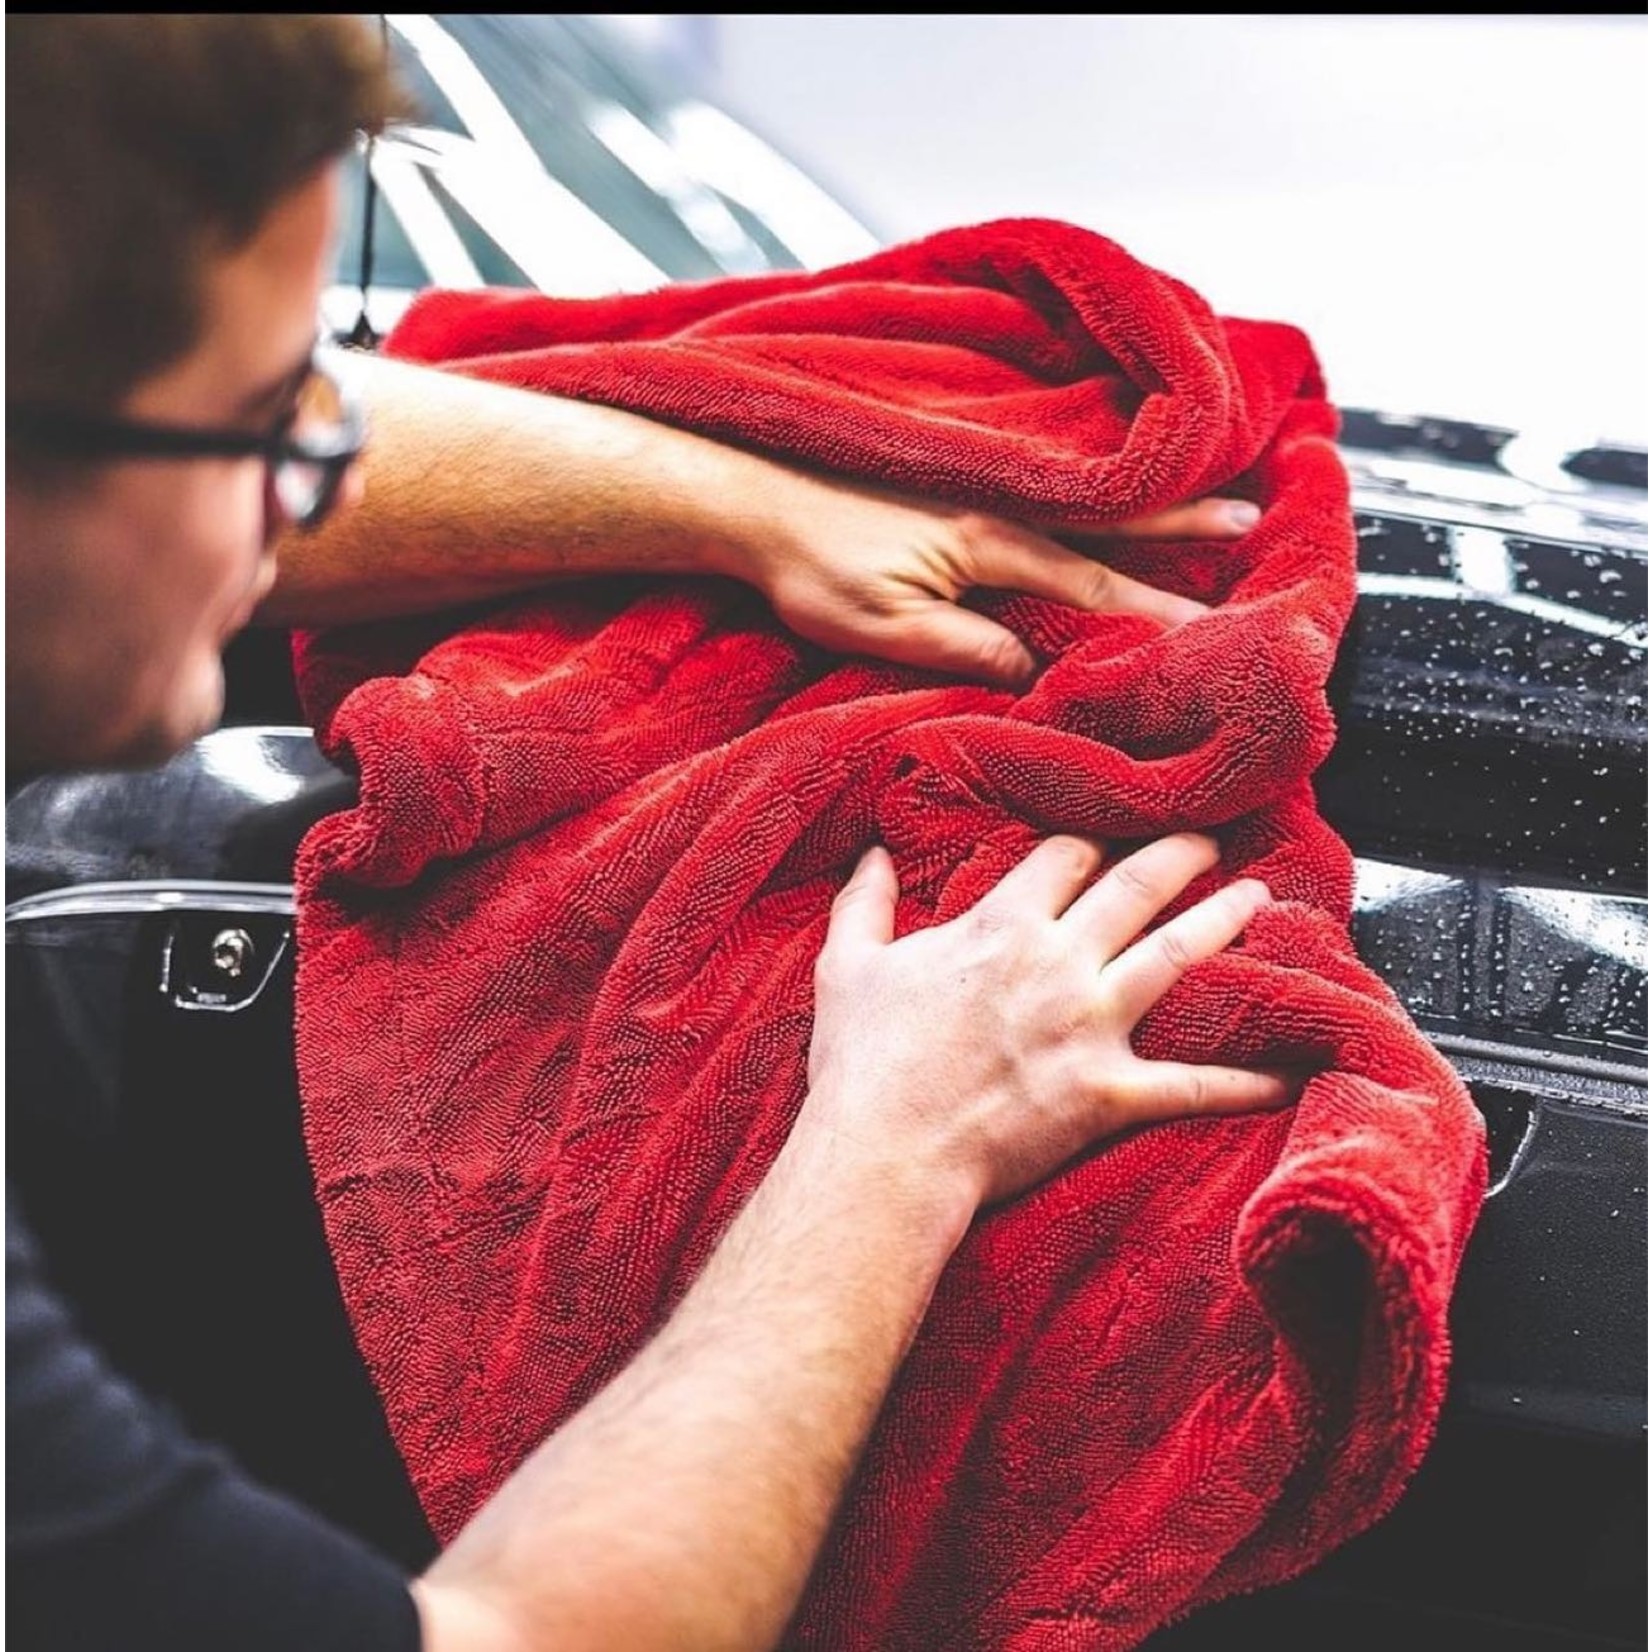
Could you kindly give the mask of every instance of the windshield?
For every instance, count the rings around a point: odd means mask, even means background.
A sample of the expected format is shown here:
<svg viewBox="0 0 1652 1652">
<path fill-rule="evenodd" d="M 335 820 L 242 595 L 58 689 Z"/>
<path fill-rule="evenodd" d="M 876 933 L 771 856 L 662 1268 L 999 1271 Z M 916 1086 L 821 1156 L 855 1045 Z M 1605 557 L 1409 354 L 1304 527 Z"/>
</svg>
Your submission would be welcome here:
<svg viewBox="0 0 1652 1652">
<path fill-rule="evenodd" d="M 389 15 L 379 23 L 419 115 L 380 138 L 371 155 L 376 192 L 371 269 L 372 285 L 408 293 L 426 286 L 521 285 L 569 296 L 588 296 L 774 269 L 810 267 L 863 255 L 878 245 L 871 234 L 804 174 L 732 119 L 672 84 L 670 76 L 591 20 L 561 15 Z M 366 156 L 352 167 L 334 281 L 352 288 L 362 279 Z"/>
</svg>

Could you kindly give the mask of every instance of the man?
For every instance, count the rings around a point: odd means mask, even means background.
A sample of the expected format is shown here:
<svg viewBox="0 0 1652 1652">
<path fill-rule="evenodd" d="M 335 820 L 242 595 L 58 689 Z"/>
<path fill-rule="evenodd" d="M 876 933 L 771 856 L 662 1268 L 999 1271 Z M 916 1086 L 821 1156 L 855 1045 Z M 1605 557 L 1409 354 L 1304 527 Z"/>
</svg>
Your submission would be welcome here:
<svg viewBox="0 0 1652 1652">
<path fill-rule="evenodd" d="M 1088 605 L 1142 608 L 1173 624 L 1196 608 L 1115 576 L 1026 529 L 814 478 L 630 416 L 382 363 L 363 363 L 375 424 L 373 458 L 354 468 L 355 431 L 309 349 L 338 203 L 337 156 L 396 107 L 371 36 L 349 17 L 8 17 L 8 737 L 17 769 L 157 761 L 212 725 L 222 704 L 221 646 L 254 614 L 305 625 L 408 611 L 595 570 L 719 571 L 751 579 L 795 628 L 826 644 L 1012 681 L 1032 667 L 1014 637 L 951 602 L 968 585 L 994 582 Z M 1289 1085 L 1276 1075 L 1138 1061 L 1130 1030 L 1188 966 L 1229 944 L 1265 895 L 1255 883 L 1226 889 L 1132 946 L 1133 937 L 1215 859 L 1208 840 L 1178 836 L 1142 850 L 1095 881 L 1100 849 L 1069 838 L 1047 841 L 959 921 L 893 941 L 894 868 L 870 852 L 839 897 L 820 962 L 809 1093 L 786 1149 L 675 1315 L 631 1366 L 528 1460 L 423 1576 L 411 1582 L 353 1538 L 251 1482 L 185 1434 L 81 1339 L 19 1212 L 8 1198 L 8 1617 L 21 1642 L 46 1646 L 527 1648 L 767 1647 L 783 1632 L 846 1479 L 949 1255 L 982 1205 L 1018 1194 L 1112 1131 L 1180 1113 L 1282 1104 Z M 1210 501 L 1146 531 L 1210 530 L 1225 507 Z"/>
</svg>

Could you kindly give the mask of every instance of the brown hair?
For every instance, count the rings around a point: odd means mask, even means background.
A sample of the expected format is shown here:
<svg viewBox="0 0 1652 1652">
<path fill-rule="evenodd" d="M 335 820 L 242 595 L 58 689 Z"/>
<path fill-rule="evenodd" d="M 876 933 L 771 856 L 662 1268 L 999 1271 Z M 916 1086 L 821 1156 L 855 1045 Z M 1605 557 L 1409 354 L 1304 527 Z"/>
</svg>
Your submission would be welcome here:
<svg viewBox="0 0 1652 1652">
<path fill-rule="evenodd" d="M 6 268 L 7 398 L 104 409 L 193 346 L 200 323 L 200 275 L 204 257 L 246 244 L 279 199 L 348 148 L 357 129 L 376 130 L 404 108 L 376 32 L 354 15 L 8 15 L 6 19 L 7 245 Z"/>
</svg>

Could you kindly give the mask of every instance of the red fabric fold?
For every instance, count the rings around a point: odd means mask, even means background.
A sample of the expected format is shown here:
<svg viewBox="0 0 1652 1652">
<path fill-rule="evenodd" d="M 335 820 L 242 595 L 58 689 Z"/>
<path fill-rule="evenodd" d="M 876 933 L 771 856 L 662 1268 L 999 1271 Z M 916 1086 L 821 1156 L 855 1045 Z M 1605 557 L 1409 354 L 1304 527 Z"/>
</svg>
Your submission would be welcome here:
<svg viewBox="0 0 1652 1652">
<path fill-rule="evenodd" d="M 975 1226 L 951 1265 L 879 1422 L 790 1634 L 813 1648 L 1124 1647 L 1200 1604 L 1293 1575 L 1384 1513 L 1425 1451 L 1445 1389 L 1449 1292 L 1485 1185 L 1484 1129 L 1462 1085 L 1350 948 L 1351 856 L 1317 814 L 1308 778 L 1334 738 L 1323 686 L 1354 599 L 1354 538 L 1332 411 L 1306 337 L 1287 325 L 1217 318 L 1193 291 L 1085 230 L 1019 219 L 949 232 L 825 272 L 738 279 L 602 301 L 437 291 L 412 306 L 390 350 L 483 377 L 633 409 L 800 463 L 1021 518 L 1095 525 L 1220 490 L 1256 498 L 1265 517 L 1241 542 L 1112 545 L 1115 567 L 1214 605 L 1180 629 L 1006 594 L 978 598 L 1046 662 L 1021 695 L 816 650 L 788 636 L 755 594 L 724 580 L 604 580 L 449 617 L 302 638 L 300 684 L 326 750 L 360 768 L 360 804 L 317 825 L 299 859 L 298 1062 L 316 1183 L 345 1300 L 400 1448 L 439 1535 L 451 1535 L 536 1443 L 623 1366 L 674 1305 L 778 1150 L 802 1097 L 816 955 L 832 896 L 868 843 L 888 844 L 900 870 L 902 931 L 959 913 L 1050 831 L 1085 832 L 1123 850 L 1175 828 L 1214 829 L 1224 860 L 1185 900 L 1242 874 L 1265 878 L 1276 898 L 1233 949 L 1193 970 L 1139 1031 L 1143 1054 L 1199 1061 L 1302 1064 L 1316 1074 L 1290 1112 L 1178 1122 L 1113 1141 Z"/>
</svg>

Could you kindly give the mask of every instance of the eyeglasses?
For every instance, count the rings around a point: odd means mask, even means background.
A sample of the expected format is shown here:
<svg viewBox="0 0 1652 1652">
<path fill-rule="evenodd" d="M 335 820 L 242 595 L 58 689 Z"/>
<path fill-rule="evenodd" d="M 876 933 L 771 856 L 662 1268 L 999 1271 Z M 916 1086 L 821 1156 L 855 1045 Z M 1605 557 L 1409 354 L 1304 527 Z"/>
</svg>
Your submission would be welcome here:
<svg viewBox="0 0 1652 1652">
<path fill-rule="evenodd" d="M 58 457 L 81 459 L 123 459 L 262 458 L 267 466 L 266 511 L 307 531 L 324 520 L 336 504 L 344 477 L 365 446 L 366 422 L 361 406 L 339 379 L 318 360 L 312 360 L 292 403 L 265 433 L 195 428 L 129 420 L 47 407 L 7 407 L 7 439 Z"/>
</svg>

